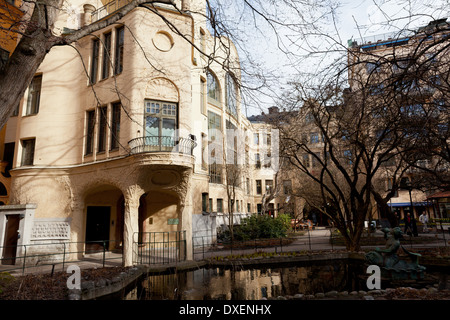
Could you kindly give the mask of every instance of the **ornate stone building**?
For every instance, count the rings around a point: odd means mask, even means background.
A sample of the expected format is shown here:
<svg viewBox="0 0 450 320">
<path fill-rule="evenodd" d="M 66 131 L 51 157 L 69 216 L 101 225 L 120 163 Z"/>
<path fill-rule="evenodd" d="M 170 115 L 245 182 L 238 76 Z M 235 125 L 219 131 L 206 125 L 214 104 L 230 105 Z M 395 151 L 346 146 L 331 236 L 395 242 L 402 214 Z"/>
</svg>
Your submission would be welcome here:
<svg viewBox="0 0 450 320">
<path fill-rule="evenodd" d="M 71 46 L 54 47 L 43 62 L 16 111 L 5 126 L 2 137 L 3 158 L 8 164 L 9 183 L 8 199 L 0 210 L 0 245 L 9 245 L 8 237 L 15 235 L 19 247 L 13 255 L 20 256 L 23 245 L 54 243 L 54 246 L 36 246 L 36 250 L 50 251 L 65 243 L 69 252 L 83 252 L 91 241 L 106 241 L 106 249 L 123 248 L 124 265 L 134 264 L 138 244 L 145 244 L 151 235 L 176 232 L 185 241 L 184 256 L 191 260 L 193 252 L 192 239 L 197 236 L 214 235 L 218 217 L 231 206 L 238 217 L 255 211 L 253 193 L 245 182 L 253 179 L 250 170 L 242 170 L 232 200 L 228 194 L 225 166 L 210 160 L 216 157 L 210 143 L 218 142 L 219 133 L 226 137 L 228 129 L 252 133 L 252 125 L 241 113 L 239 86 L 240 77 L 238 51 L 227 38 L 212 36 L 208 30 L 205 17 L 205 0 L 177 1 L 175 7 L 156 3 L 150 8 L 138 7 L 123 17 L 120 21 L 82 39 Z M 125 4 L 118 1 L 96 1 L 72 0 L 70 8 L 61 12 L 55 31 L 62 34 L 104 18 Z M 17 217 L 16 225 L 8 224 L 12 216 Z M 5 257 L 5 249 L 0 254 Z"/>
</svg>

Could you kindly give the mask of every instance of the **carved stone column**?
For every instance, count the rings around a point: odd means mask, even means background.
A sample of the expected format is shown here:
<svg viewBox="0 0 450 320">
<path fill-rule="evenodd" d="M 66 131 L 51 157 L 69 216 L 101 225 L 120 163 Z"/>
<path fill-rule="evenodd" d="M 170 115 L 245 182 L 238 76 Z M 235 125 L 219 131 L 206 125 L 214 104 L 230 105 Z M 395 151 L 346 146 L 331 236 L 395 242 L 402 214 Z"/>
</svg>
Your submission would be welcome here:
<svg viewBox="0 0 450 320">
<path fill-rule="evenodd" d="M 181 223 L 178 228 L 179 231 L 186 231 L 186 260 L 193 260 L 192 243 L 192 216 L 193 212 L 192 195 L 192 182 L 191 184 L 192 170 L 190 169 L 185 169 L 181 174 L 181 178 L 179 183 L 173 190 L 178 194 L 179 198 L 179 215 Z"/>
<path fill-rule="evenodd" d="M 139 206 L 139 198 L 145 193 L 141 190 L 131 190 L 125 194 L 124 223 L 123 246 L 123 264 L 125 267 L 133 265 L 133 260 L 136 248 L 134 248 L 134 242 L 137 242 L 139 229 L 139 225 L 138 221 L 139 213 L 138 214 Z"/>
</svg>

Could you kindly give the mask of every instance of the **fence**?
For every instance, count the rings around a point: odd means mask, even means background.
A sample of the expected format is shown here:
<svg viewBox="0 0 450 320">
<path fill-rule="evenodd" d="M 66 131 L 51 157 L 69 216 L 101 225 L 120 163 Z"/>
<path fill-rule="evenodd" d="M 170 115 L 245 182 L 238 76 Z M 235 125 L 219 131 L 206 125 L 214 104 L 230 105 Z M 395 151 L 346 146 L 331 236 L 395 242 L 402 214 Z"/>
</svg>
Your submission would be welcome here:
<svg viewBox="0 0 450 320">
<path fill-rule="evenodd" d="M 26 272 L 33 272 L 33 269 L 47 269 L 53 273 L 56 270 L 66 271 L 66 264 L 72 264 L 76 263 L 80 265 L 84 263 L 94 263 L 102 267 L 109 265 L 122 265 L 122 248 L 115 248 L 115 242 L 111 240 L 105 240 L 103 241 L 75 242 L 54 242 L 38 243 L 16 246 L 0 246 L 0 252 L 10 249 L 17 254 L 0 259 L 0 272 L 22 272 L 23 275 Z"/>
<path fill-rule="evenodd" d="M 197 237 L 193 242 L 194 259 L 203 259 L 214 256 L 238 255 L 243 254 L 248 254 L 260 252 L 269 252 L 278 253 L 290 251 L 313 251 L 329 249 L 334 250 L 338 246 L 340 237 L 333 233 L 328 229 L 323 229 L 313 233 L 309 230 L 293 233 L 289 237 L 269 239 L 255 239 L 244 241 L 236 241 L 238 240 L 228 241 L 212 240 L 205 236 Z"/>
<path fill-rule="evenodd" d="M 195 260 L 199 260 L 212 257 L 219 256 L 248 254 L 260 252 L 270 252 L 277 253 L 294 251 L 299 252 L 315 252 L 323 250 L 345 250 L 346 248 L 344 239 L 335 228 L 321 228 L 314 230 L 304 230 L 292 233 L 289 238 L 267 239 L 258 239 L 246 241 L 223 241 L 211 239 L 207 237 L 196 237 L 195 242 L 193 239 L 193 251 Z M 420 237 L 407 236 L 406 233 L 401 241 L 405 247 L 416 248 L 447 248 L 447 244 L 448 236 L 438 228 L 427 234 L 420 232 Z M 383 247 L 386 241 L 380 231 L 368 233 L 367 228 L 361 237 L 360 244 L 362 248 L 368 248 Z"/>
<path fill-rule="evenodd" d="M 172 232 L 143 232 L 134 234 L 134 255 L 133 262 L 137 264 L 163 264 L 182 261 L 186 260 L 186 231 L 174 231 Z"/>
</svg>

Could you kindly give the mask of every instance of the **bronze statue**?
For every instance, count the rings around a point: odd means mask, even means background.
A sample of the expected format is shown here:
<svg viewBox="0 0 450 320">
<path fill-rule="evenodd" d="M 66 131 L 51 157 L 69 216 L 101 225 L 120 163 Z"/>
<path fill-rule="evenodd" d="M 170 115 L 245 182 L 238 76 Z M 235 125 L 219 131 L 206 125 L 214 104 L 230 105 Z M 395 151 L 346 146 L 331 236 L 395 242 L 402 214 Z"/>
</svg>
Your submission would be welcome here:
<svg viewBox="0 0 450 320">
<path fill-rule="evenodd" d="M 423 266 L 419 265 L 418 260 L 421 255 L 420 254 L 411 252 L 405 249 L 400 243 L 403 233 L 399 227 L 391 228 L 387 228 L 381 229 L 384 233 L 384 237 L 386 240 L 386 245 L 384 249 L 376 248 L 375 251 L 368 252 L 365 257 L 367 263 L 380 266 L 384 274 L 402 278 L 414 278 L 421 277 L 426 268 Z M 406 254 L 407 254 L 411 261 L 401 260 L 397 254 L 397 250 L 401 247 Z"/>
</svg>

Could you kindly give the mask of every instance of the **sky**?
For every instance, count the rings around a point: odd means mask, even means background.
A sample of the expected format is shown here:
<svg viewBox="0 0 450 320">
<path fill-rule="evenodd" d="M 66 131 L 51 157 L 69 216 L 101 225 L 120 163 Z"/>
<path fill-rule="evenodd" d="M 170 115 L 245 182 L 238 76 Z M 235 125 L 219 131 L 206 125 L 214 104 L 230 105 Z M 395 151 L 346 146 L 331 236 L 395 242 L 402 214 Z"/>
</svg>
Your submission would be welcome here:
<svg viewBox="0 0 450 320">
<path fill-rule="evenodd" d="M 322 25 L 329 37 L 317 36 L 315 40 L 309 41 L 306 46 L 293 31 L 285 29 L 279 33 L 283 35 L 282 41 L 287 46 L 288 51 L 299 53 L 308 46 L 314 46 L 314 41 L 323 45 L 323 48 L 331 48 L 327 42 L 332 43 L 336 41 L 342 44 L 342 54 L 344 54 L 349 39 L 358 39 L 362 37 L 370 41 L 369 36 L 382 35 L 404 29 L 406 25 L 413 30 L 428 24 L 431 20 L 449 17 L 450 22 L 450 5 L 449 0 L 423 0 L 416 3 L 412 0 L 342 0 L 337 12 L 336 22 L 328 18 Z M 252 57 L 260 63 L 258 68 L 270 70 L 282 75 L 275 85 L 279 91 L 285 90 L 295 74 L 305 72 L 305 70 L 312 74 L 327 63 L 318 56 L 313 60 L 298 60 L 298 57 L 288 57 L 278 48 L 276 36 L 269 26 L 264 35 L 269 41 L 263 41 L 257 37 L 245 39 L 247 47 L 252 51 Z M 247 115 L 257 114 L 275 104 L 272 98 L 259 95 L 261 104 L 251 103 L 246 111 Z M 388 17 L 391 18 L 389 28 L 386 23 Z M 311 49 L 319 51 L 320 45 Z M 284 13 L 280 14 L 285 18 L 290 15 Z M 248 33 L 253 34 L 249 25 Z M 299 9 L 300 14 L 304 13 Z M 226 2 L 231 0 L 222 0 Z M 262 23 L 265 21 L 258 20 Z"/>
</svg>

